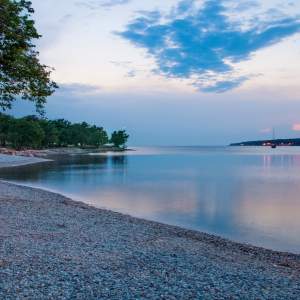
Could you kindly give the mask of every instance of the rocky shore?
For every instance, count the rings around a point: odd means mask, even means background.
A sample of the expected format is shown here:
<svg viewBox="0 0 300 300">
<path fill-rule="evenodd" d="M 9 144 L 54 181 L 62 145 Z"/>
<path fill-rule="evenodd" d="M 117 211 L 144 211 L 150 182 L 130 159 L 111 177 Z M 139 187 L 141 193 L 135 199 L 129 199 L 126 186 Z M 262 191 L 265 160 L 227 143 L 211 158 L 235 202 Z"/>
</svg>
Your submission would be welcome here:
<svg viewBox="0 0 300 300">
<path fill-rule="evenodd" d="M 36 150 L 32 149 L 22 150 L 16 151 L 18 150 L 7 148 L 0 148 L 0 155 L 16 157 L 27 157 L 32 158 L 30 157 L 43 158 L 54 157 L 64 155 L 82 155 L 90 153 L 90 152 L 97 153 L 117 152 L 118 153 L 128 151 L 132 151 L 132 149 L 124 149 L 111 146 L 103 146 L 98 148 L 81 148 L 69 147 L 65 147 L 46 149 Z"/>
<path fill-rule="evenodd" d="M 113 212 L 94 208 L 59 195 L 41 190 L 18 186 L 0 181 L 0 299 L 299 299 L 300 291 L 300 256 L 286 253 L 281 253 L 231 242 L 214 236 L 139 219 Z"/>
<path fill-rule="evenodd" d="M 0 153 L 0 168 L 15 167 L 33 164 L 41 163 L 49 161 L 49 159 L 42 158 L 31 156 L 23 156 L 10 154 L 10 155 Z"/>
</svg>

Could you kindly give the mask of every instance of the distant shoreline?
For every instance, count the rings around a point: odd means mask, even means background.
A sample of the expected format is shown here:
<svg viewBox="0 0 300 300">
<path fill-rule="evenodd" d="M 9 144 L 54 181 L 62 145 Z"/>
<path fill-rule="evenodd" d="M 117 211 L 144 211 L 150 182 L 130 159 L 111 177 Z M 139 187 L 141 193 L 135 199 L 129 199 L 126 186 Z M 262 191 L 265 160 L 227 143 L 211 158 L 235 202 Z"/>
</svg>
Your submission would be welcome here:
<svg viewBox="0 0 300 300">
<path fill-rule="evenodd" d="M 243 142 L 235 143 L 230 144 L 229 146 L 269 146 L 273 145 L 280 146 L 292 146 L 290 147 L 296 146 L 300 146 L 300 138 L 296 138 L 298 139 L 275 139 L 265 140 L 247 141 Z"/>
</svg>

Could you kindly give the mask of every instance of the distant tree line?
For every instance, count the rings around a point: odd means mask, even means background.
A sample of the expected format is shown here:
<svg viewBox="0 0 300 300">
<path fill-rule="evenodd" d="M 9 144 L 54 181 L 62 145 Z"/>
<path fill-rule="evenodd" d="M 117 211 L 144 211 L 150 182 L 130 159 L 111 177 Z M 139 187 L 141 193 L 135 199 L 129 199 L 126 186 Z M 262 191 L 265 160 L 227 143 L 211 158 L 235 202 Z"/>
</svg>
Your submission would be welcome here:
<svg viewBox="0 0 300 300">
<path fill-rule="evenodd" d="M 114 131 L 110 138 L 104 128 L 89 124 L 85 122 L 79 123 L 72 123 L 63 119 L 53 120 L 49 120 L 35 116 L 28 116 L 21 118 L 15 118 L 7 114 L 0 113 L 0 146 L 5 147 L 10 146 L 17 150 L 24 149 L 36 149 L 56 147 L 66 147 L 70 146 L 81 147 L 100 147 L 109 143 L 112 143 L 115 147 L 122 148 L 126 148 L 126 143 L 129 137 L 125 130 Z"/>
</svg>

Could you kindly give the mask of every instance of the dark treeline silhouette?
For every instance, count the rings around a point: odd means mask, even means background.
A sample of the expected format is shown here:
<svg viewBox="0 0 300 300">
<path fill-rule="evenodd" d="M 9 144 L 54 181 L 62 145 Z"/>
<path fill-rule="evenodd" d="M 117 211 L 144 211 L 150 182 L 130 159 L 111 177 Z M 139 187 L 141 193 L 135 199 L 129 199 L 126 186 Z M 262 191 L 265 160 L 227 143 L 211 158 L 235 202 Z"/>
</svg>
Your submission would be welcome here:
<svg viewBox="0 0 300 300">
<path fill-rule="evenodd" d="M 35 116 L 29 116 L 21 118 L 15 118 L 7 114 L 0 113 L 0 145 L 3 147 L 12 147 L 17 150 L 24 149 L 36 149 L 56 147 L 66 147 L 70 146 L 81 147 L 100 147 L 111 142 L 115 147 L 124 148 L 129 137 L 125 130 L 114 131 L 110 139 L 106 131 L 103 127 L 98 127 L 94 125 L 90 125 L 86 122 L 78 123 L 72 123 L 63 119 L 53 120 L 49 120 Z"/>
</svg>

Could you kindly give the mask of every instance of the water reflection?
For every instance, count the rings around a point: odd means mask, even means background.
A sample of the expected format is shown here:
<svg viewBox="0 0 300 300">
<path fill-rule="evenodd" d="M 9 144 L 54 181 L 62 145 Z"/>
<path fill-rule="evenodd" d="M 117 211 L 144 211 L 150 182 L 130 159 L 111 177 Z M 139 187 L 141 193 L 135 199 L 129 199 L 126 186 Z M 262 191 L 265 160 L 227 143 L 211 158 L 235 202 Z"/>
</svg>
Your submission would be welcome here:
<svg viewBox="0 0 300 300">
<path fill-rule="evenodd" d="M 128 155 L 99 155 L 68 157 L 47 164 L 2 171 L 0 177 L 57 191 L 94 205 L 141 217 L 200 230 L 237 240 L 275 249 L 300 253 L 300 196 L 300 148 L 272 150 L 263 148 L 240 148 L 178 147 L 176 148 L 158 148 L 132 152 Z"/>
<path fill-rule="evenodd" d="M 121 155 L 118 156 L 114 155 L 116 156 L 111 156 L 111 160 L 113 165 L 120 166 L 122 166 L 124 169 L 124 167 L 127 163 L 127 156 Z"/>
</svg>

